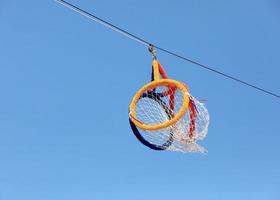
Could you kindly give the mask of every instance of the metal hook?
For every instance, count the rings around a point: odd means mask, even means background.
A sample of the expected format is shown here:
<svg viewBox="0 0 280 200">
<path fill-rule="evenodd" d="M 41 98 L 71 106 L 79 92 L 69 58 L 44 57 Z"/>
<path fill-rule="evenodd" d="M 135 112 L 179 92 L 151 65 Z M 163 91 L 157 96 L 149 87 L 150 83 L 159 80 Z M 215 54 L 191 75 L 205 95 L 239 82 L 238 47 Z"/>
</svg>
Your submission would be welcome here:
<svg viewBox="0 0 280 200">
<path fill-rule="evenodd" d="M 149 51 L 152 55 L 154 60 L 155 58 L 156 60 L 156 52 L 153 45 L 151 43 L 148 48 Z"/>
</svg>

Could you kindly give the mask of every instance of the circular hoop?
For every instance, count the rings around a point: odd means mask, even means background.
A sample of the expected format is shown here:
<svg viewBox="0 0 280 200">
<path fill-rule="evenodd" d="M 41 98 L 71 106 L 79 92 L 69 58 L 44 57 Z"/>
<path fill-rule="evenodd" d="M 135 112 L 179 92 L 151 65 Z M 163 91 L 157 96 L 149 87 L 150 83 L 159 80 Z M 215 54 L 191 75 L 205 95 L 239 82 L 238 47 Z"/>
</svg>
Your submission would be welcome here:
<svg viewBox="0 0 280 200">
<path fill-rule="evenodd" d="M 188 89 L 185 86 L 185 85 L 177 81 L 169 79 L 161 79 L 163 80 L 154 81 L 149 83 L 145 85 L 135 94 L 129 107 L 130 109 L 130 118 L 133 123 L 134 124 L 138 127 L 144 130 L 157 130 L 168 127 L 168 126 L 172 125 L 178 121 L 185 113 L 188 107 L 189 103 Z M 137 103 L 145 91 L 154 89 L 154 88 L 159 86 L 168 86 L 166 87 L 175 86 L 182 91 L 184 95 L 183 96 L 183 103 L 180 110 L 179 111 L 173 118 L 167 121 L 160 124 L 152 125 L 143 124 L 139 121 L 137 120 L 135 108 Z"/>
</svg>

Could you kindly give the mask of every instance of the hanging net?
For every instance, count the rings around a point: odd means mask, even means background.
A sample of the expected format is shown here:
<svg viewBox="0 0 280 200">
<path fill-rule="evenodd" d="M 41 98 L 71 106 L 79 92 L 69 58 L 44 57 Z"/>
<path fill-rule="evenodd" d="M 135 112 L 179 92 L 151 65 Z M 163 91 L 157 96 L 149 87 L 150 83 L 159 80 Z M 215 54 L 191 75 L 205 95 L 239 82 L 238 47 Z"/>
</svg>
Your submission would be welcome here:
<svg viewBox="0 0 280 200">
<path fill-rule="evenodd" d="M 154 60 L 153 65 L 153 81 L 142 87 L 135 95 L 130 105 L 130 125 L 136 137 L 145 145 L 155 150 L 168 150 L 186 152 L 195 152 L 206 153 L 207 151 L 201 146 L 197 144 L 197 140 L 202 140 L 207 134 L 209 122 L 209 115 L 207 110 L 203 104 L 192 96 L 190 94 L 186 86 L 182 83 L 168 78 L 162 67 L 157 60 Z M 163 77 L 160 81 L 159 77 Z M 157 74 L 156 69 L 159 73 Z"/>
</svg>

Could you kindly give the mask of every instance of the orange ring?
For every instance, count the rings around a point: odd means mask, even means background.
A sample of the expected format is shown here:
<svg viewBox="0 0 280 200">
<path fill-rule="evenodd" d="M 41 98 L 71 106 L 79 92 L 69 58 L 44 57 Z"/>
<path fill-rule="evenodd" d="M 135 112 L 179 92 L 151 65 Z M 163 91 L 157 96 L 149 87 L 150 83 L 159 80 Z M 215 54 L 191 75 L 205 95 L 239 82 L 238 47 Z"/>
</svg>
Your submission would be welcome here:
<svg viewBox="0 0 280 200">
<path fill-rule="evenodd" d="M 175 80 L 167 79 L 162 79 L 157 81 L 153 81 L 145 85 L 135 94 L 129 107 L 130 111 L 130 118 L 135 125 L 140 128 L 146 130 L 157 130 L 162 129 L 174 124 L 181 119 L 181 117 L 185 114 L 189 104 L 189 100 L 188 89 L 181 83 Z M 135 110 L 137 102 L 145 91 L 154 89 L 155 87 L 160 86 L 171 86 L 169 85 L 174 85 L 183 92 L 183 104 L 181 108 L 177 114 L 171 119 L 163 123 L 155 125 L 149 125 L 143 124 L 139 121 L 137 119 Z"/>
</svg>

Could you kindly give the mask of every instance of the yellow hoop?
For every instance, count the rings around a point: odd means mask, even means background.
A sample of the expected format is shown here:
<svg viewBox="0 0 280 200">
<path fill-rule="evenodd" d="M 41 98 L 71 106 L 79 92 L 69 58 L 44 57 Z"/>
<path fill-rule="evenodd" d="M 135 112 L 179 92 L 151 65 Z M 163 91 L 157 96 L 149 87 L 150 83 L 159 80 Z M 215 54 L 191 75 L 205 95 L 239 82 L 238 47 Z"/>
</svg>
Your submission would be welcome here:
<svg viewBox="0 0 280 200">
<path fill-rule="evenodd" d="M 176 123 L 185 113 L 188 107 L 189 103 L 188 89 L 181 83 L 175 80 L 167 79 L 160 79 L 162 80 L 153 81 L 145 85 L 135 94 L 129 107 L 130 109 L 130 117 L 133 123 L 138 127 L 145 130 L 158 130 L 164 128 L 165 128 Z M 136 105 L 138 101 L 145 91 L 154 89 L 155 87 L 160 86 L 171 86 L 169 85 L 174 85 L 182 91 L 184 95 L 183 96 L 183 104 L 181 108 L 177 114 L 171 119 L 163 123 L 155 125 L 147 125 L 143 124 L 137 120 L 135 111 Z"/>
</svg>

